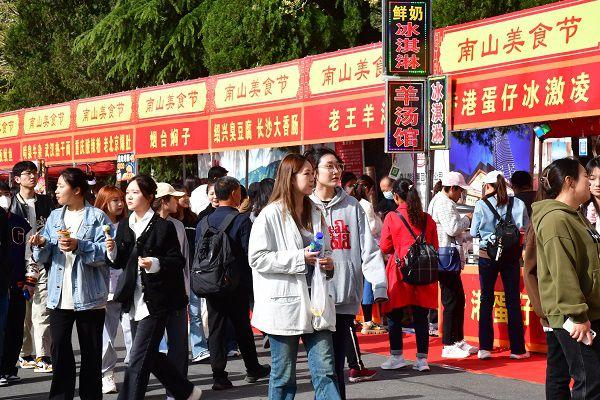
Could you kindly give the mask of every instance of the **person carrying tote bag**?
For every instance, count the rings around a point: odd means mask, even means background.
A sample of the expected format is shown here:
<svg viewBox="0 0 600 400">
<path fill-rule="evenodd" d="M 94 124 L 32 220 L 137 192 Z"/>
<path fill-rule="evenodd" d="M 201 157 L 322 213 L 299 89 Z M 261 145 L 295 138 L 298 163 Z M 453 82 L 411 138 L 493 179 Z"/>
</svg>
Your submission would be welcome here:
<svg viewBox="0 0 600 400">
<path fill-rule="evenodd" d="M 470 345 L 464 339 L 464 326 L 465 294 L 460 274 L 463 267 L 463 261 L 460 253 L 462 250 L 457 243 L 456 237 L 469 228 L 471 222 L 472 214 L 461 217 L 456 205 L 468 188 L 463 175 L 457 172 L 452 171 L 445 174 L 439 183 L 441 190 L 437 193 L 429 204 L 428 211 L 436 223 L 439 243 L 439 280 L 443 310 L 443 329 L 442 342 L 444 346 L 442 353 L 442 358 L 457 359 L 462 359 L 477 353 L 478 348 Z"/>
</svg>

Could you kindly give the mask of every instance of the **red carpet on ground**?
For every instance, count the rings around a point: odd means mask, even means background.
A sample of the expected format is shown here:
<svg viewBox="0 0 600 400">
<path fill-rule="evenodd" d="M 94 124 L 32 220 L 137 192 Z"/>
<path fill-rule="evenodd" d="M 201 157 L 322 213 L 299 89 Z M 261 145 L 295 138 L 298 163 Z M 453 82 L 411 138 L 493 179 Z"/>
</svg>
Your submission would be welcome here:
<svg viewBox="0 0 600 400">
<path fill-rule="evenodd" d="M 444 365 L 465 370 L 472 373 L 488 374 L 504 378 L 511 378 L 536 383 L 545 383 L 546 359 L 545 354 L 531 353 L 531 358 L 523 360 L 509 360 L 510 351 L 506 349 L 494 349 L 492 360 L 479 360 L 476 355 L 463 360 L 456 360 L 442 359 L 441 354 L 443 346 L 440 338 L 430 337 L 429 360 L 430 364 Z M 363 353 L 374 353 L 389 356 L 389 343 L 387 334 L 371 335 L 362 335 L 358 333 L 360 346 Z M 407 359 L 414 360 L 416 352 L 416 343 L 414 334 L 404 334 L 404 354 Z M 470 343 L 476 347 L 479 343 Z M 377 366 L 366 366 L 372 368 Z"/>
</svg>

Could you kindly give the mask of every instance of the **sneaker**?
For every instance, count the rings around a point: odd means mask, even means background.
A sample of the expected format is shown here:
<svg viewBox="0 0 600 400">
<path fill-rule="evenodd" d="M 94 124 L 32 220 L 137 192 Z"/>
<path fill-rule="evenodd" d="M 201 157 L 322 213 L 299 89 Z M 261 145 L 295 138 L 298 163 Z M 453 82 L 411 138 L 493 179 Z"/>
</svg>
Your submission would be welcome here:
<svg viewBox="0 0 600 400">
<path fill-rule="evenodd" d="M 430 323 L 429 326 L 429 336 L 436 337 L 440 336 L 439 335 L 438 328 L 438 324 L 432 323 Z"/>
<path fill-rule="evenodd" d="M 469 343 L 464 340 L 461 341 L 456 343 L 455 346 L 456 346 L 466 351 L 471 355 L 477 354 L 479 349 L 478 348 L 478 347 L 470 345 Z"/>
<path fill-rule="evenodd" d="M 415 370 L 422 372 L 426 371 L 430 371 L 430 367 L 429 366 L 426 358 L 417 358 L 416 362 L 415 363 L 412 368 Z"/>
<path fill-rule="evenodd" d="M 410 364 L 404 359 L 403 355 L 391 355 L 388 359 L 387 361 L 382 364 L 381 365 L 381 369 L 388 370 L 394 370 L 402 368 Z"/>
<path fill-rule="evenodd" d="M 0 376 L 0 387 L 6 386 L 10 385 L 9 384 L 8 380 L 6 376 Z"/>
<path fill-rule="evenodd" d="M 52 373 L 53 371 L 51 362 L 49 357 L 37 357 L 36 362 L 37 366 L 35 367 L 34 372 L 39 373 Z"/>
<path fill-rule="evenodd" d="M 200 388 L 196 387 L 194 387 L 192 392 L 188 398 L 187 400 L 199 400 L 202 396 L 202 391 Z"/>
<path fill-rule="evenodd" d="M 3 377 L 5 377 L 9 384 L 11 384 L 20 382 L 21 378 L 17 375 L 6 375 Z"/>
<path fill-rule="evenodd" d="M 102 390 L 103 394 L 118 393 L 117 388 L 114 380 L 114 376 L 112 372 L 109 372 L 109 373 L 102 377 Z"/>
<path fill-rule="evenodd" d="M 479 350 L 478 353 L 478 358 L 482 360 L 492 359 L 492 355 L 490 351 L 486 350 Z"/>
<path fill-rule="evenodd" d="M 257 371 L 248 372 L 245 379 L 247 383 L 254 383 L 260 379 L 267 377 L 268 377 L 271 371 L 271 366 L 269 365 L 261 365 Z"/>
<path fill-rule="evenodd" d="M 195 357 L 190 361 L 193 363 L 198 363 L 210 358 L 210 354 L 209 352 L 205 352 Z"/>
<path fill-rule="evenodd" d="M 214 380 L 214 382 L 212 386 L 212 390 L 216 391 L 220 391 L 229 389 L 233 388 L 233 385 L 231 381 L 227 378 L 219 378 Z"/>
<path fill-rule="evenodd" d="M 530 354 L 527 350 L 525 353 L 521 354 L 510 354 L 510 359 L 517 359 L 517 360 L 530 358 Z"/>
<path fill-rule="evenodd" d="M 374 334 L 380 334 L 387 333 L 387 329 L 377 324 L 372 321 L 369 321 L 362 324 L 361 334 L 365 335 Z"/>
<path fill-rule="evenodd" d="M 239 350 L 231 350 L 227 353 L 227 357 L 239 357 L 241 354 Z"/>
<path fill-rule="evenodd" d="M 32 369 L 36 367 L 36 361 L 33 356 L 28 356 L 26 357 L 19 357 L 19 364 L 20 368 L 25 369 Z"/>
<path fill-rule="evenodd" d="M 444 347 L 442 351 L 442 358 L 453 359 L 463 359 L 469 357 L 469 352 L 461 348 L 456 344 L 455 345 L 445 346 Z"/>
<path fill-rule="evenodd" d="M 351 368 L 349 371 L 349 383 L 355 383 L 373 380 L 377 372 L 375 370 L 371 370 L 366 368 L 360 369 L 355 369 Z"/>
</svg>

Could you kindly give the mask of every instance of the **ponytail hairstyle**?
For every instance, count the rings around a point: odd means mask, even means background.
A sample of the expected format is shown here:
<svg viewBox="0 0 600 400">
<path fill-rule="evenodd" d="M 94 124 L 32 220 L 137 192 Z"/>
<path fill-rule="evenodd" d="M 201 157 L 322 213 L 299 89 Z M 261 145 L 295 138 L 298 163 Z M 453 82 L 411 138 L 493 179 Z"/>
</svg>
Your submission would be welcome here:
<svg viewBox="0 0 600 400">
<path fill-rule="evenodd" d="M 586 166 L 586 170 L 588 174 L 588 175 L 592 175 L 594 169 L 600 169 L 600 157 L 595 157 L 588 162 Z M 587 207 L 590 203 L 594 205 L 594 208 L 597 214 L 600 214 L 600 205 L 598 201 L 595 196 L 591 196 L 589 202 L 585 203 L 583 207 Z"/>
<path fill-rule="evenodd" d="M 434 196 L 445 188 L 443 186 L 441 180 L 438 180 L 435 184 L 432 190 L 433 192 L 433 196 Z"/>
<path fill-rule="evenodd" d="M 487 199 L 491 197 L 496 196 L 498 206 L 507 205 L 509 201 L 509 198 L 507 188 L 507 184 L 504 176 L 498 174 L 496 183 L 488 184 L 493 187 L 494 191 L 490 193 L 483 196 L 484 199 Z"/>
<path fill-rule="evenodd" d="M 374 188 L 375 184 L 374 180 L 370 176 L 366 175 L 362 175 L 353 186 L 350 195 L 354 197 L 359 201 L 363 199 L 369 200 L 367 194 L 368 191 Z"/>
<path fill-rule="evenodd" d="M 409 220 L 412 225 L 419 228 L 423 226 L 425 218 L 426 217 L 422 207 L 422 203 L 417 190 L 412 181 L 404 178 L 400 178 L 394 182 L 392 192 L 402 199 L 407 204 L 407 208 Z"/>
<path fill-rule="evenodd" d="M 579 177 L 579 168 L 580 164 L 577 160 L 570 158 L 564 158 L 555 161 L 545 168 L 539 181 L 538 199 L 555 199 L 562 191 L 567 177 L 571 177 L 574 181 L 578 181 Z"/>
</svg>

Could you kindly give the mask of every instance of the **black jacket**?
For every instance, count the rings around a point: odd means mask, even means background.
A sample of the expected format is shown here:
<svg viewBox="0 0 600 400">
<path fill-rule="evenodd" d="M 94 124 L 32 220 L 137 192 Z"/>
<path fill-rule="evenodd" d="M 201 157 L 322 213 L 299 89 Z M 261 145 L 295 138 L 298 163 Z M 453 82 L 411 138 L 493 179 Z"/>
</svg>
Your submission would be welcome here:
<svg viewBox="0 0 600 400">
<path fill-rule="evenodd" d="M 47 195 L 36 195 L 35 207 L 36 217 L 35 226 L 36 224 L 38 230 L 44 226 L 48 217 L 52 211 L 56 208 L 52 202 L 51 198 Z M 34 226 L 33 221 L 29 221 L 28 207 L 27 204 L 18 192 L 14 197 L 10 208 L 10 212 L 27 220 L 31 226 Z"/>
<path fill-rule="evenodd" d="M 11 276 L 11 266 L 9 260 L 9 247 L 10 243 L 9 228 L 7 214 L 4 209 L 0 207 L 0 294 L 5 293 L 8 287 Z"/>
<path fill-rule="evenodd" d="M 114 263 L 107 261 L 112 268 L 125 270 L 120 276 L 114 296 L 115 300 L 122 303 L 124 312 L 129 312 L 134 298 L 135 283 L 137 279 L 138 267 L 138 257 L 156 257 L 160 263 L 160 270 L 156 273 L 148 273 L 142 268 L 141 273 L 141 280 L 144 299 L 151 315 L 156 315 L 185 307 L 188 302 L 185 288 L 183 270 L 185 263 L 185 259 L 181 253 L 176 230 L 172 223 L 161 218 L 155 213 L 150 222 L 152 226 L 138 238 L 138 248 L 137 255 L 133 254 L 135 243 L 135 234 L 129 226 L 128 219 L 124 219 L 118 227 L 115 239 L 117 250 L 117 256 Z"/>
</svg>

